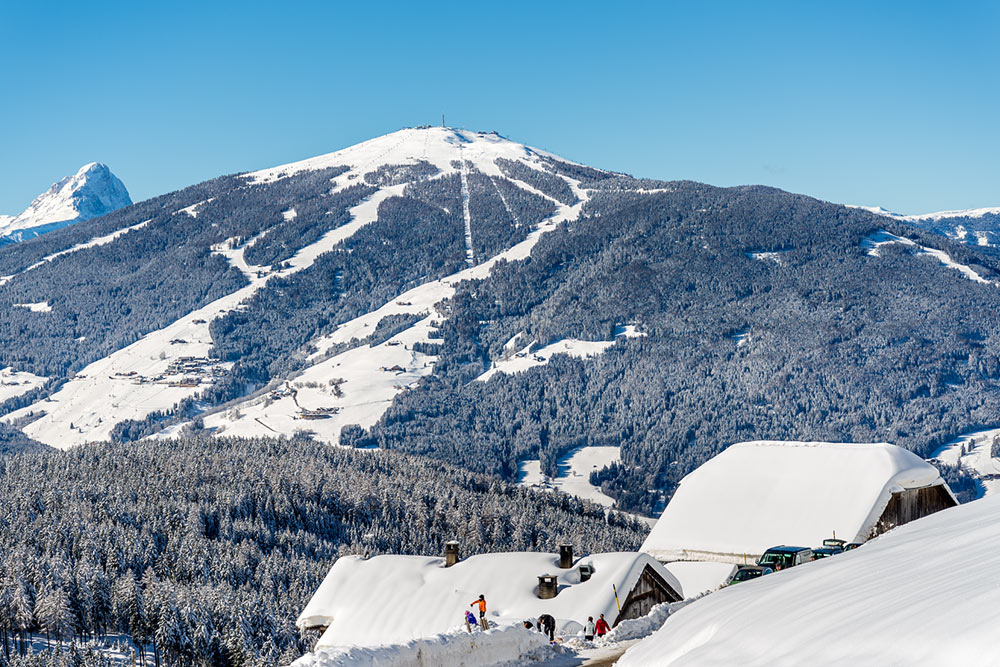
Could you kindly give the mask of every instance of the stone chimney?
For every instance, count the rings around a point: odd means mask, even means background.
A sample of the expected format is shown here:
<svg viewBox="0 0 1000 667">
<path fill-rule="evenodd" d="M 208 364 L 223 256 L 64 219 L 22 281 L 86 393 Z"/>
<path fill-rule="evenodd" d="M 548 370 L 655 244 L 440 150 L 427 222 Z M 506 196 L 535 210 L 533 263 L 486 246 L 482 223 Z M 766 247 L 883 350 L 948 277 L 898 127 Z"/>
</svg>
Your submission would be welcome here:
<svg viewBox="0 0 1000 667">
<path fill-rule="evenodd" d="M 537 597 L 540 599 L 550 599 L 556 597 L 558 593 L 557 577 L 554 575 L 546 574 L 538 576 L 538 588 Z"/>
<path fill-rule="evenodd" d="M 450 567 L 458 563 L 460 559 L 459 552 L 459 543 L 456 539 L 445 543 L 445 561 L 446 559 L 445 567 Z"/>
<path fill-rule="evenodd" d="M 573 567 L 573 546 L 570 544 L 561 544 L 559 547 L 560 562 L 559 567 L 563 569 L 568 569 Z"/>
</svg>

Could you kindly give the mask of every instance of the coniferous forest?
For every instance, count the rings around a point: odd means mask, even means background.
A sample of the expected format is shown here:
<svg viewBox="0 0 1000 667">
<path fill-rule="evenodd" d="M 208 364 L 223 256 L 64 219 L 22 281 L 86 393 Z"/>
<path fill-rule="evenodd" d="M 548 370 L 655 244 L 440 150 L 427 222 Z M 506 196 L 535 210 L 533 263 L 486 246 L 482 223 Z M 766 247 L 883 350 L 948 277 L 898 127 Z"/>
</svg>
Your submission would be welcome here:
<svg viewBox="0 0 1000 667">
<path fill-rule="evenodd" d="M 307 439 L 200 439 L 86 445 L 67 452 L 47 451 L 0 455 L 0 665 L 104 665 L 105 657 L 69 648 L 68 641 L 121 633 L 130 635 L 150 653 L 144 657 L 161 665 L 288 665 L 315 637 L 301 637 L 293 622 L 339 554 L 442 554 L 447 539 L 460 539 L 465 555 L 486 551 L 555 550 L 558 543 L 569 542 L 586 552 L 637 548 L 646 533 L 643 523 L 568 496 L 535 492 L 445 464 L 391 452 L 336 449 Z M 68 646 L 59 652 L 31 654 L 25 644 L 32 634 L 62 639 Z"/>
</svg>

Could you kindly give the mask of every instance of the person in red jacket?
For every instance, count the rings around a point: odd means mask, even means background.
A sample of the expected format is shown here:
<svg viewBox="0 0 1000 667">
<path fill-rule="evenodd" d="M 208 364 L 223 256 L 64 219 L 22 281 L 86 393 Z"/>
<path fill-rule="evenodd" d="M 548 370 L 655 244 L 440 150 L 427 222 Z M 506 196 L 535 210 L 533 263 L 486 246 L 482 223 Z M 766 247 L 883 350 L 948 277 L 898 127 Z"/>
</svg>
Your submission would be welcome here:
<svg viewBox="0 0 1000 667">
<path fill-rule="evenodd" d="M 608 624 L 604 617 L 604 614 L 600 614 L 599 618 L 595 625 L 596 635 L 600 637 L 604 636 L 610 629 Z"/>
</svg>

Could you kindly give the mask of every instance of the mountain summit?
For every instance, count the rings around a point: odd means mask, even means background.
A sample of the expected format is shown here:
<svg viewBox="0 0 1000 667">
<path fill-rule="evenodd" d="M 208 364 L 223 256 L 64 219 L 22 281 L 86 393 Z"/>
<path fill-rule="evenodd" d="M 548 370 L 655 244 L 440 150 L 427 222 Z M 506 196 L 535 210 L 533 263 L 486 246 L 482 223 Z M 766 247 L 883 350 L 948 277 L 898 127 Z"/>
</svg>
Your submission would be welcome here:
<svg viewBox="0 0 1000 667">
<path fill-rule="evenodd" d="M 123 183 L 104 164 L 93 162 L 80 168 L 76 173 L 53 184 L 48 190 L 37 197 L 24 212 L 16 216 L 0 216 L 0 244 L 20 242 L 71 224 L 103 215 L 133 203 Z"/>
</svg>

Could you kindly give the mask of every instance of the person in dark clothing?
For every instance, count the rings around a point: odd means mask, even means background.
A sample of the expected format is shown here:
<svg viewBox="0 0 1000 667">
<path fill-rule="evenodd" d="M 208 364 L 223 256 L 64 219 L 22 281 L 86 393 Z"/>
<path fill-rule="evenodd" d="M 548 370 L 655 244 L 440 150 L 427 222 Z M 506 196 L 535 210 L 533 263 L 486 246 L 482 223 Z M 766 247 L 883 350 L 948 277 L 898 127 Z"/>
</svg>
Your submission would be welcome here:
<svg viewBox="0 0 1000 667">
<path fill-rule="evenodd" d="M 548 614 L 543 614 L 538 619 L 538 629 L 542 632 L 549 635 L 550 642 L 554 641 L 555 618 Z"/>
</svg>

